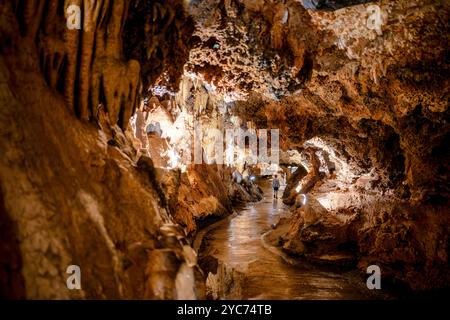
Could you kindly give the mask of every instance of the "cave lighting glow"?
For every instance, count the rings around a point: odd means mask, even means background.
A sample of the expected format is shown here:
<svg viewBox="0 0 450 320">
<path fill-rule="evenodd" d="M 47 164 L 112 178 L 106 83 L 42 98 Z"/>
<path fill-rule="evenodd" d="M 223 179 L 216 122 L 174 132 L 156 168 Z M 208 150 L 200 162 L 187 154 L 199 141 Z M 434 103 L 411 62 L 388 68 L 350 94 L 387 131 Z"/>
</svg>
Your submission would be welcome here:
<svg viewBox="0 0 450 320">
<path fill-rule="evenodd" d="M 301 194 L 301 199 L 302 205 L 306 205 L 307 201 L 307 196 L 305 194 Z"/>
<path fill-rule="evenodd" d="M 322 206 L 328 210 L 330 210 L 334 209 L 332 196 L 331 195 L 327 195 L 327 196 L 318 197 L 317 200 Z"/>
<path fill-rule="evenodd" d="M 304 144 L 305 147 L 312 146 L 323 150 L 327 152 L 331 161 L 335 163 L 336 169 L 336 174 L 339 180 L 346 183 L 351 183 L 353 179 L 359 176 L 353 172 L 352 172 L 351 168 L 348 163 L 340 158 L 336 153 L 334 149 L 330 144 L 319 137 L 315 137 L 306 141 Z M 305 167 L 307 170 L 309 169 Z"/>
</svg>

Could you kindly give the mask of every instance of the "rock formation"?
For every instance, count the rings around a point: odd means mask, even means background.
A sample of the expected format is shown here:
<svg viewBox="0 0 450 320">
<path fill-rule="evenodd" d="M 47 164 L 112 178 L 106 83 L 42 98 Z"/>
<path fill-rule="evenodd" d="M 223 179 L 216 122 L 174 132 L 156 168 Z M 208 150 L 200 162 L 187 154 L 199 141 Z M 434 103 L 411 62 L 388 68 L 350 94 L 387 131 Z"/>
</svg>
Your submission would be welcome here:
<svg viewBox="0 0 450 320">
<path fill-rule="evenodd" d="M 166 71 L 177 82 L 184 62 L 181 54 L 166 51 L 175 36 L 164 39 L 161 35 L 170 35 L 161 27 L 180 32 L 180 41 L 189 37 L 189 19 L 179 9 L 174 17 L 172 12 L 183 4 L 174 2 L 168 7 L 155 3 L 151 10 L 144 10 L 142 1 L 76 1 L 6 1 L 1 4 L 1 128 L 1 233 L 4 238 L 1 247 L 1 296 L 14 298 L 202 298 L 203 281 L 200 270 L 192 259 L 184 231 L 174 224 L 151 161 L 136 157 L 136 153 L 122 131 L 135 109 L 143 79 L 152 79 Z M 147 40 L 158 33 L 161 45 L 152 44 L 162 57 L 170 56 L 170 68 L 145 70 L 146 63 L 154 55 L 140 56 L 129 50 L 130 42 L 138 40 L 131 17 L 138 13 L 142 19 L 153 25 L 153 34 L 145 33 Z M 70 265 L 80 265 L 82 274 L 82 290 L 69 291 L 66 286 L 66 268 Z M 81 30 L 67 28 L 65 15 L 70 3 L 80 6 L 83 14 Z"/>
<path fill-rule="evenodd" d="M 247 167 L 245 162 L 235 166 L 214 162 L 210 135 L 201 136 L 200 151 L 207 163 L 192 163 L 196 124 L 209 131 L 242 128 L 280 128 L 280 145 L 286 155 L 280 166 L 288 173 L 287 165 L 299 167 L 288 180 L 284 201 L 293 206 L 288 231 L 280 240 L 283 249 L 291 254 L 321 263 L 358 266 L 363 273 L 368 265 L 379 264 L 388 279 L 417 290 L 449 287 L 449 242 L 449 58 L 450 4 L 444 0 L 397 0 L 393 1 L 335 0 L 237 0 L 165 1 L 11 0 L 0 3 L 0 296 L 10 298 L 182 299 L 205 298 L 205 275 L 198 265 L 190 242 L 200 227 L 231 213 L 236 203 L 261 199 L 261 192 L 247 177 L 259 167 Z M 82 290 L 66 290 L 67 266 L 80 265 L 82 273 Z M 239 184 L 233 176 L 235 170 L 248 176 Z M 300 193 L 308 200 L 303 206 L 294 200 Z"/>
<path fill-rule="evenodd" d="M 242 98 L 236 104 L 237 113 L 244 119 L 263 126 L 280 128 L 283 148 L 305 152 L 308 145 L 331 154 L 337 168 L 335 174 L 329 174 L 309 192 L 312 200 L 316 193 L 327 210 L 317 209 L 317 222 L 306 236 L 308 227 L 299 222 L 301 214 L 293 217 L 291 232 L 286 236 L 287 248 L 297 254 L 304 254 L 304 243 L 311 243 L 310 253 L 320 256 L 321 238 L 327 238 L 326 253 L 348 245 L 361 257 L 359 264 L 363 271 L 368 264 L 379 264 L 395 279 L 417 289 L 444 287 L 448 285 L 448 155 L 445 146 L 448 142 L 449 126 L 448 122 L 449 66 L 448 55 L 449 5 L 442 1 L 390 1 L 347 6 L 337 10 L 339 1 L 324 3 L 313 7 L 294 1 L 215 1 L 216 9 L 203 15 L 204 10 L 194 11 L 195 20 L 202 25 L 194 34 L 203 41 L 191 51 L 189 65 L 224 92 L 238 92 Z M 318 182 L 319 172 L 310 172 L 311 178 Z M 303 245 L 292 246 L 294 239 L 302 240 Z M 317 240 L 309 235 L 314 231 L 318 236 Z M 199 4 L 200 9 L 208 3 L 204 1 Z M 264 63 L 266 58 L 272 65 Z"/>
</svg>

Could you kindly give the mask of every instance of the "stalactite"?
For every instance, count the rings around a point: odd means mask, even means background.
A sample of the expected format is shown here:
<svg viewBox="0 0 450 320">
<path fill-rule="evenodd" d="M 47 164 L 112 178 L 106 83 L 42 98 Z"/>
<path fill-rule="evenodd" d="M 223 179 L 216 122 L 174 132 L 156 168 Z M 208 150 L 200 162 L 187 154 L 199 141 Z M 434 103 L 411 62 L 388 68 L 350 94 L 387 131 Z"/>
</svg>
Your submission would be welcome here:
<svg viewBox="0 0 450 320">
<path fill-rule="evenodd" d="M 80 95 L 79 103 L 80 117 L 84 120 L 89 120 L 92 110 L 90 110 L 89 105 L 90 77 L 91 60 L 94 53 L 93 49 L 98 18 L 103 1 L 96 1 L 94 2 L 86 0 L 83 3 L 83 10 L 84 14 L 83 19 L 83 30 L 81 46 L 81 50 L 79 68 L 79 76 L 80 80 L 79 85 L 79 97 Z"/>
<path fill-rule="evenodd" d="M 159 48 L 149 49 L 148 56 L 133 55 L 128 61 L 123 59 L 123 42 L 131 40 L 136 34 L 124 35 L 125 26 L 129 23 L 129 7 L 136 11 L 136 2 L 103 0 L 95 1 L 83 0 L 65 1 L 63 5 L 55 0 L 44 1 L 15 1 L 14 7 L 25 36 L 37 39 L 42 71 L 50 87 L 62 89 L 68 107 L 79 117 L 84 120 L 95 120 L 95 111 L 99 103 L 103 103 L 113 125 L 117 123 L 124 129 L 134 110 L 142 73 L 147 80 L 147 68 L 141 71 L 140 64 L 154 59 L 154 54 Z M 176 11 L 169 5 L 176 5 L 177 1 L 172 4 L 153 3 L 153 12 L 144 12 L 143 19 L 148 14 L 153 26 L 160 25 L 158 32 L 165 35 L 175 23 L 179 24 L 180 17 L 176 18 Z M 66 10 L 69 5 L 79 6 L 83 16 L 81 30 L 65 28 Z M 99 100 L 99 85 L 103 85 L 104 101 Z M 65 77 L 63 87 L 60 83 L 61 76 Z M 149 85 L 148 81 L 144 79 L 144 84 Z M 155 73 L 151 79 L 157 78 Z M 187 28 L 182 23 L 181 28 Z"/>
</svg>

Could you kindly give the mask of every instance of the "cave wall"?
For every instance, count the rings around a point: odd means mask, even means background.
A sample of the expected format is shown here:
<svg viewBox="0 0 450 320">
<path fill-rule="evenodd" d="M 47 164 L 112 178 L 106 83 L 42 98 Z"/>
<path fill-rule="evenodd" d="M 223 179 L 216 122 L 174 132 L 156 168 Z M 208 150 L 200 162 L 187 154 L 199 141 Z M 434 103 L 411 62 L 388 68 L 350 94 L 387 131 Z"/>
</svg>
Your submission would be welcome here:
<svg viewBox="0 0 450 320">
<path fill-rule="evenodd" d="M 387 274 L 415 289 L 444 287 L 449 285 L 448 273 L 449 175 L 447 143 L 449 130 L 449 24 L 450 8 L 447 1 L 380 1 L 376 2 L 322 1 L 321 6 L 309 7 L 293 1 L 211 1 L 201 1 L 198 7 L 209 5 L 205 15 L 194 6 L 192 13 L 203 28 L 195 33 L 200 41 L 194 46 L 189 63 L 220 90 L 225 92 L 243 88 L 235 104 L 235 113 L 261 127 L 280 127 L 281 145 L 284 150 L 293 149 L 303 152 L 305 143 L 318 136 L 346 167 L 347 178 L 328 176 L 317 183 L 309 194 L 322 197 L 327 187 L 334 191 L 342 212 L 335 210 L 342 220 L 328 219 L 320 214 L 310 219 L 325 222 L 311 234 L 336 235 L 335 246 L 349 240 L 361 257 L 359 266 L 363 272 L 368 264 L 380 264 Z M 292 220 L 291 239 L 311 241 L 302 235 L 302 214 Z M 344 242 L 334 225 L 343 222 L 352 225 Z M 373 4 L 378 6 L 380 15 L 374 15 Z M 311 248 L 323 241 L 313 238 Z M 376 19 L 381 25 L 375 28 L 370 19 Z M 298 245 L 296 254 L 301 254 L 304 248 Z"/>
<path fill-rule="evenodd" d="M 174 298 L 200 298 L 204 295 L 202 275 L 184 231 L 173 222 L 151 161 L 144 158 L 136 159 L 136 153 L 122 131 L 134 109 L 141 83 L 140 60 L 126 60 L 122 47 L 124 25 L 131 11 L 139 7 L 139 2 L 117 1 L 72 1 L 80 5 L 83 13 L 82 30 L 67 30 L 64 13 L 69 1 L 5 1 L 0 4 L 1 19 L 0 74 L 0 133 L 1 218 L 2 242 L 0 252 L 2 283 L 1 295 L 5 298 L 57 299 L 78 298 L 112 299 L 129 298 L 163 299 Z M 66 285 L 68 265 L 78 265 L 81 269 L 81 290 L 69 290 Z M 180 11 L 170 24 L 184 25 L 187 21 Z M 160 24 L 158 16 L 153 22 Z"/>
<path fill-rule="evenodd" d="M 229 95 L 230 99 L 244 99 L 250 93 L 259 93 L 272 98 L 280 97 L 300 89 L 310 76 L 312 61 L 311 53 L 316 48 L 317 40 L 313 35 L 313 30 L 310 26 L 310 18 L 302 5 L 295 1 L 226 1 L 209 0 L 194 2 L 190 7 L 190 12 L 193 16 L 197 27 L 193 35 L 194 41 L 189 60 L 186 66 L 187 70 L 202 74 L 208 82 L 214 85 L 220 93 Z"/>
<path fill-rule="evenodd" d="M 229 1 L 212 0 L 193 3 L 190 9 L 198 27 L 194 34 L 197 41 L 193 45 L 187 68 L 200 74 L 221 93 L 238 93 L 235 113 L 263 128 L 277 126 L 281 129 L 283 149 L 299 147 L 306 141 L 316 136 L 324 137 L 334 144 L 341 144 L 342 153 L 347 154 L 362 167 L 376 166 L 382 169 L 396 167 L 396 171 L 402 171 L 399 158 L 404 157 L 405 173 L 414 201 L 440 201 L 441 194 L 448 199 L 448 169 L 442 159 L 448 155 L 443 146 L 448 139 L 448 47 L 448 25 L 449 7 L 445 1 L 395 1 L 378 3 L 380 10 L 380 30 L 368 27 L 368 20 L 374 14 L 368 11 L 373 2 L 355 5 L 364 1 L 336 1 L 342 8 L 338 10 L 311 10 L 294 1 Z M 383 145 L 391 149 L 392 161 L 381 153 L 377 155 L 369 151 Z M 300 77 L 296 72 L 305 73 L 306 77 Z M 423 172 L 429 172 L 431 179 Z"/>
<path fill-rule="evenodd" d="M 164 73 L 164 78 L 158 84 L 176 87 L 182 72 L 182 67 L 187 56 L 189 46 L 188 39 L 193 30 L 193 23 L 186 15 L 182 1 L 175 0 L 167 2 L 155 1 L 67 1 L 45 0 L 33 2 L 18 0 L 5 3 L 5 10 L 12 10 L 16 17 L 20 34 L 30 42 L 35 44 L 39 53 L 40 67 L 47 83 L 50 87 L 64 95 L 67 107 L 83 120 L 95 120 L 99 118 L 98 105 L 102 104 L 112 125 L 118 124 L 124 130 L 132 114 L 142 87 L 146 88 Z M 73 17 L 67 10 L 70 5 L 77 5 L 81 10 L 81 29 L 67 28 L 66 19 Z M 5 50 L 16 35 L 10 33 L 18 30 L 3 30 Z M 178 50 L 172 50 L 171 44 L 177 44 Z"/>
<path fill-rule="evenodd" d="M 387 279 L 393 279 L 415 289 L 439 288 L 449 286 L 447 253 L 449 215 L 448 202 L 448 153 L 440 149 L 448 134 L 448 77 L 441 74 L 449 68 L 448 49 L 443 43 L 448 43 L 448 25 L 449 7 L 442 2 L 425 2 L 417 3 L 397 1 L 379 6 L 386 15 L 381 34 L 370 36 L 361 24 L 359 33 L 354 21 L 364 21 L 365 7 L 352 7 L 331 13 L 310 12 L 313 20 L 327 26 L 322 29 L 335 34 L 329 48 L 326 36 L 323 42 L 324 47 L 315 57 L 315 67 L 311 80 L 300 96 L 287 99 L 282 107 L 297 114 L 299 126 L 287 119 L 286 133 L 294 131 L 293 142 L 300 143 L 314 136 L 322 137 L 350 162 L 356 172 L 367 173 L 374 168 L 381 178 L 379 182 L 357 191 L 351 190 L 348 202 L 341 207 L 351 223 L 345 240 L 340 239 L 342 232 L 335 231 L 337 221 L 329 222 L 327 217 L 317 218 L 318 224 L 310 230 L 333 236 L 335 250 L 346 243 L 354 243 L 361 257 L 359 265 L 362 271 L 370 264 L 380 264 Z M 302 239 L 311 244 L 328 246 L 332 240 L 312 239 L 296 230 L 290 239 Z M 346 52 L 344 57 L 338 56 L 334 46 Z M 363 209 L 354 214 L 355 207 Z M 319 185 L 312 194 L 321 190 Z"/>
</svg>

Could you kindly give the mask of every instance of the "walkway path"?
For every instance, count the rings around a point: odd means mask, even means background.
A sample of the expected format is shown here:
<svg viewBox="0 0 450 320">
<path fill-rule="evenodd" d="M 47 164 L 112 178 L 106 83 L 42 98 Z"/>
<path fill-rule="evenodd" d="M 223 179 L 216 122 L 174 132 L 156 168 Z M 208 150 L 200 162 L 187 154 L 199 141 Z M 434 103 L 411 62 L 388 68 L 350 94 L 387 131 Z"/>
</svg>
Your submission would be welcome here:
<svg viewBox="0 0 450 320">
<path fill-rule="evenodd" d="M 277 222 L 281 214 L 286 214 L 287 210 L 280 199 L 274 201 L 268 181 L 263 183 L 264 199 L 257 203 L 250 204 L 236 216 L 218 223 L 206 233 L 208 251 L 228 266 L 232 267 L 245 274 L 246 280 L 243 298 L 248 299 L 365 299 L 370 298 L 362 291 L 363 286 L 355 286 L 347 274 L 341 274 L 318 270 L 314 267 L 303 265 L 292 265 L 280 256 L 265 247 L 261 239 L 262 234 L 270 230 L 272 224 Z"/>
</svg>

